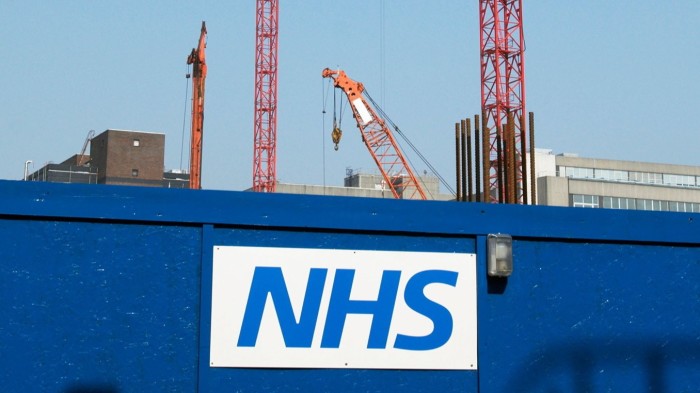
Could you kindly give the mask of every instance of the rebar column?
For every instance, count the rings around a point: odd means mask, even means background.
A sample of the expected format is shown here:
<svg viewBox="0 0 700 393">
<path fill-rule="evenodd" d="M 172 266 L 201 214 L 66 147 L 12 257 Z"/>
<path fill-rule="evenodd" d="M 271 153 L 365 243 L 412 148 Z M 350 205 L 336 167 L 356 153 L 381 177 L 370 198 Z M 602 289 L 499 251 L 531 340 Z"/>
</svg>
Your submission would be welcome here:
<svg viewBox="0 0 700 393">
<path fill-rule="evenodd" d="M 462 160 L 461 164 L 462 180 L 461 184 L 462 188 L 461 193 L 462 199 L 461 197 L 462 202 L 467 200 L 467 184 L 469 175 L 466 169 L 466 138 L 466 131 L 467 125 L 465 120 L 461 120 L 461 148 L 462 152 L 461 156 Z"/>
<path fill-rule="evenodd" d="M 490 131 L 487 126 L 486 110 L 482 110 L 481 118 L 482 146 L 481 144 L 482 151 L 481 155 L 482 159 L 482 171 L 483 195 L 482 202 L 490 202 L 492 198 L 491 193 L 490 174 L 491 170 L 490 151 L 491 153 L 490 144 Z"/>
<path fill-rule="evenodd" d="M 475 115 L 474 123 L 475 125 L 475 149 L 474 147 L 475 156 L 474 160 L 475 166 L 475 192 L 476 196 L 475 200 L 480 203 L 481 199 L 481 165 L 480 134 L 480 130 L 479 115 Z"/>
<path fill-rule="evenodd" d="M 466 134 L 467 140 L 466 157 L 466 161 L 467 169 L 466 167 L 467 175 L 467 201 L 472 201 L 473 190 L 472 185 L 472 179 L 473 175 L 472 170 L 472 157 L 471 150 L 472 152 L 471 131 L 471 121 L 468 117 L 466 120 Z"/>
<path fill-rule="evenodd" d="M 524 133 L 520 140 L 521 161 L 522 187 L 522 203 L 527 206 L 529 198 L 528 191 L 528 185 L 527 156 L 526 143 L 525 132 L 524 113 L 519 116 L 520 130 Z"/>
<path fill-rule="evenodd" d="M 455 123 L 455 146 L 456 168 L 456 201 L 461 201 L 461 154 L 460 131 L 460 122 Z"/>
<path fill-rule="evenodd" d="M 534 114 L 533 112 L 529 112 L 530 153 L 530 167 L 531 189 L 531 204 L 537 204 L 536 185 L 535 159 L 535 137 Z"/>
</svg>

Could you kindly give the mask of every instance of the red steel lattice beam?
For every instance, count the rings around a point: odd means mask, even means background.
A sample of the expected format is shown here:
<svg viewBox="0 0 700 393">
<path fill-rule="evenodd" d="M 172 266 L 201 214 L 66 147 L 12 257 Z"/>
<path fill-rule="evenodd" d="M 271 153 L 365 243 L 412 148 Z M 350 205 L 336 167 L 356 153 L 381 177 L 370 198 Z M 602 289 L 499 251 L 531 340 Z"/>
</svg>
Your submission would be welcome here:
<svg viewBox="0 0 700 393">
<path fill-rule="evenodd" d="M 503 140 L 504 132 L 509 116 L 513 118 L 515 138 L 515 166 L 519 168 L 516 174 L 516 189 L 512 190 L 515 203 L 523 203 L 522 181 L 523 176 L 521 163 L 524 157 L 523 147 L 526 138 L 524 116 L 526 112 L 525 86 L 524 46 L 522 15 L 522 0 L 480 0 L 480 42 L 481 64 L 481 98 L 484 132 L 488 134 L 488 145 L 484 150 L 488 157 L 489 167 L 488 176 L 484 178 L 485 191 L 489 196 L 491 202 L 505 202 L 506 186 L 503 175 L 498 173 L 499 163 L 504 163 L 506 159 L 505 149 L 498 149 L 498 139 Z"/>
<path fill-rule="evenodd" d="M 275 192 L 276 186 L 276 148 L 277 116 L 277 85 L 278 25 L 278 17 L 279 13 L 277 0 L 257 0 L 256 9 L 256 42 L 255 65 L 254 124 L 253 188 L 254 191 L 263 192 Z"/>
</svg>

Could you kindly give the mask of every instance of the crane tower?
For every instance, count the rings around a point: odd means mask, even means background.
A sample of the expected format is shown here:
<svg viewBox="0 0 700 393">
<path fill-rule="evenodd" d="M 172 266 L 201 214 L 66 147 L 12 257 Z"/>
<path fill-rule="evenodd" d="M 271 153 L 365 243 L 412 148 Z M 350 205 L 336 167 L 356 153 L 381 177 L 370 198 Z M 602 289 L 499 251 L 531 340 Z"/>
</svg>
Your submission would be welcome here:
<svg viewBox="0 0 700 393">
<path fill-rule="evenodd" d="M 255 64 L 254 123 L 253 185 L 253 190 L 260 192 L 274 192 L 276 188 L 276 139 L 277 117 L 277 64 L 278 42 L 278 0 L 257 0 L 256 7 L 256 41 Z"/>
<path fill-rule="evenodd" d="M 527 182 L 522 180 L 527 178 L 524 158 L 526 141 L 525 112 L 525 83 L 524 44 L 522 14 L 522 0 L 480 0 L 481 105 L 482 115 L 481 119 L 484 136 L 485 153 L 483 159 L 483 169 L 484 189 L 491 202 L 527 203 Z M 501 163 L 507 162 L 506 153 L 515 159 L 510 177 L 502 175 L 507 172 L 501 167 Z M 507 148 L 501 148 L 501 144 L 508 144 Z M 514 186 L 506 187 L 505 181 Z M 510 197 L 505 194 L 512 189 Z"/>
</svg>

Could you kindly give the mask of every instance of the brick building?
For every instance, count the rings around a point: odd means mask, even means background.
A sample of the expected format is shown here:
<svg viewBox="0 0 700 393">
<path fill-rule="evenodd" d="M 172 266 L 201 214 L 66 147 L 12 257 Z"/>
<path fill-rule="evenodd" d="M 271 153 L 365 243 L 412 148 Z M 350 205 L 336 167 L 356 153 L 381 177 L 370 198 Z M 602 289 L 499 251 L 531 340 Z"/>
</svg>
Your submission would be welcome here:
<svg viewBox="0 0 700 393">
<path fill-rule="evenodd" d="M 90 156 L 75 155 L 67 160 L 60 164 L 49 163 L 29 176 L 27 180 L 74 183 L 89 183 L 177 188 L 187 188 L 189 184 L 189 175 L 181 171 L 164 171 L 164 157 L 165 135 L 161 133 L 108 129 L 90 140 Z"/>
</svg>

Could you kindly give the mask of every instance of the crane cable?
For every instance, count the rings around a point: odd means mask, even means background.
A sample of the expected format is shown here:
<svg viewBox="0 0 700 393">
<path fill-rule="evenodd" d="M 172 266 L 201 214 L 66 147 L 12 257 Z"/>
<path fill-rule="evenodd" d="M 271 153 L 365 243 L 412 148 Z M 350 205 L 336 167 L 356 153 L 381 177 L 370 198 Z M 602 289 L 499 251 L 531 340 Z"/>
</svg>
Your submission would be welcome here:
<svg viewBox="0 0 700 393">
<path fill-rule="evenodd" d="M 380 40 L 379 44 L 380 50 L 380 57 L 379 61 L 380 65 L 380 100 L 383 107 L 386 103 L 385 101 L 386 91 L 385 79 L 386 70 L 385 31 L 385 4 L 384 0 L 380 0 L 380 32 L 379 36 Z"/>
<path fill-rule="evenodd" d="M 323 103 L 322 108 L 322 138 L 323 142 L 322 147 L 322 164 L 323 178 L 324 194 L 325 196 L 326 176 L 326 159 L 325 136 L 326 131 L 325 120 L 326 108 L 328 97 L 328 91 L 330 88 L 330 80 L 327 86 L 324 86 L 325 82 L 325 78 L 322 78 L 322 99 Z"/>
<path fill-rule="evenodd" d="M 340 110 L 337 109 L 336 102 L 336 98 L 337 94 L 336 89 L 334 89 L 333 96 L 333 129 L 331 135 L 334 145 L 334 150 L 338 151 L 339 147 L 338 145 L 342 136 L 342 131 L 341 127 L 342 121 L 342 94 L 340 95 L 340 99 L 341 103 L 340 106 Z M 339 111 L 339 115 L 337 118 L 336 115 Z"/>
<path fill-rule="evenodd" d="M 388 116 L 376 103 L 369 94 L 367 90 L 365 89 L 364 93 L 372 104 L 377 110 L 382 118 L 386 120 L 396 132 L 400 136 L 404 139 L 411 149 L 441 182 L 452 195 L 455 195 L 455 191 L 445 179 L 440 174 L 437 170 L 417 148 Z M 415 168 L 415 167 L 408 156 L 406 158 L 411 166 L 411 167 Z M 400 141 L 396 141 L 400 146 Z"/>
</svg>

